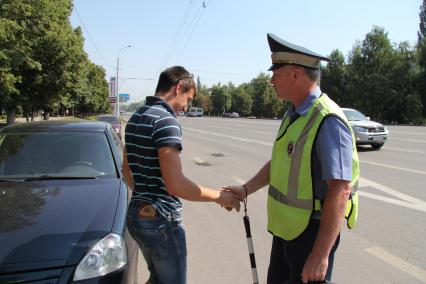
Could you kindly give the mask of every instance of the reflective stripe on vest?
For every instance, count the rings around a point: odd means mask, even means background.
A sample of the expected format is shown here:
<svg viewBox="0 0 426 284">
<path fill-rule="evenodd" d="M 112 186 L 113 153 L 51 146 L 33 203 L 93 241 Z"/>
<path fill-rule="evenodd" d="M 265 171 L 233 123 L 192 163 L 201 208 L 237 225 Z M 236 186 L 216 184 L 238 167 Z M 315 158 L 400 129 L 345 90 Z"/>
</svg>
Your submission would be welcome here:
<svg viewBox="0 0 426 284">
<path fill-rule="evenodd" d="M 268 194 L 277 201 L 281 203 L 299 208 L 310 210 L 312 209 L 312 200 L 304 199 L 291 198 L 290 196 L 287 196 L 282 193 L 277 189 L 274 186 L 270 185 L 268 190 Z M 315 206 L 314 210 L 318 211 L 321 210 L 321 205 L 320 200 L 316 199 L 315 200 Z"/>
</svg>

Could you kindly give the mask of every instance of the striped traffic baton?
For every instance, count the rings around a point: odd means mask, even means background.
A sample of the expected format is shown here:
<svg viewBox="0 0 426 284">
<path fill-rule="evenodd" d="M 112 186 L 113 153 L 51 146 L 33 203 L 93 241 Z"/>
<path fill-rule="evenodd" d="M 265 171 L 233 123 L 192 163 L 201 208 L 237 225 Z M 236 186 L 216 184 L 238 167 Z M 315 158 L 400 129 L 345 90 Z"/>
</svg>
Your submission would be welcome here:
<svg viewBox="0 0 426 284">
<path fill-rule="evenodd" d="M 254 284 L 258 284 L 258 278 L 254 252 L 252 239 L 250 226 L 250 222 L 249 218 L 247 214 L 247 188 L 244 184 L 243 187 L 245 191 L 245 197 L 243 201 L 244 205 L 244 215 L 243 219 L 245 228 L 248 247 L 251 266 L 252 272 L 253 282 Z"/>
</svg>

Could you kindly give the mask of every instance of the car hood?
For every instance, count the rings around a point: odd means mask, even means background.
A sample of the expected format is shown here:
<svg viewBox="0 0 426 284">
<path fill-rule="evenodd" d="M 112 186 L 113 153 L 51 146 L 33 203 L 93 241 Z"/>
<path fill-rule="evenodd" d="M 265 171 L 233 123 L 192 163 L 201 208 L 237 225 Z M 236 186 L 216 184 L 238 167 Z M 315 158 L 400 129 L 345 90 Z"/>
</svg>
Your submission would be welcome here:
<svg viewBox="0 0 426 284">
<path fill-rule="evenodd" d="M 91 179 L 89 180 L 62 180 L 30 182 L 0 182 L 0 242 L 1 246 L 0 255 L 0 272 L 10 271 L 11 263 L 18 271 L 20 266 L 30 269 L 31 265 L 23 265 L 33 263 L 51 263 L 56 266 L 61 265 L 73 265 L 79 262 L 86 252 L 98 240 L 110 232 L 112 226 L 118 202 L 120 179 Z"/>
<path fill-rule="evenodd" d="M 361 121 L 350 121 L 350 123 L 352 126 L 369 127 L 383 127 L 383 125 L 379 123 L 372 121 L 368 120 L 365 120 Z"/>
</svg>

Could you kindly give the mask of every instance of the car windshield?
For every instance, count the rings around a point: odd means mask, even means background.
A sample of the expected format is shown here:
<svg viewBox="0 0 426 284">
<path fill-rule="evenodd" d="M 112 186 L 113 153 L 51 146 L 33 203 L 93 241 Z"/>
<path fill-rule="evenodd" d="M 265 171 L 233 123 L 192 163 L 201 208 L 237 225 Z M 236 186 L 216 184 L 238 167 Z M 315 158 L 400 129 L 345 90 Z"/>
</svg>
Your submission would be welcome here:
<svg viewBox="0 0 426 284">
<path fill-rule="evenodd" d="M 116 118 L 118 117 L 112 116 L 101 116 L 97 118 L 98 121 L 102 121 L 107 122 L 112 124 L 117 123 L 119 123 L 118 119 Z"/>
<path fill-rule="evenodd" d="M 349 121 L 359 121 L 368 120 L 365 115 L 364 116 L 361 112 L 354 110 L 343 110 L 344 113 Z"/>
<path fill-rule="evenodd" d="M 104 132 L 24 132 L 20 133 L 0 133 L 0 179 L 31 179 L 38 178 L 42 179 L 81 178 L 100 178 L 116 176 L 116 169 L 112 154 L 106 136 Z"/>
</svg>

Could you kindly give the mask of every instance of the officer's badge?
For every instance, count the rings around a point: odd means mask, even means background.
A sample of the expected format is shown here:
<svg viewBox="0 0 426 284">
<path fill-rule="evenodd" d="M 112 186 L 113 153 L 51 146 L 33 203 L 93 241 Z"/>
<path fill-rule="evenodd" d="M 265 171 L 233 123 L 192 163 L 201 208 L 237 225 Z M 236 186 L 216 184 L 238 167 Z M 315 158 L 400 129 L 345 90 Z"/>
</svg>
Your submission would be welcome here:
<svg viewBox="0 0 426 284">
<path fill-rule="evenodd" d="M 294 146 L 293 142 L 289 141 L 291 142 L 288 143 L 287 152 L 290 157 L 293 155 L 294 151 Z"/>
</svg>

